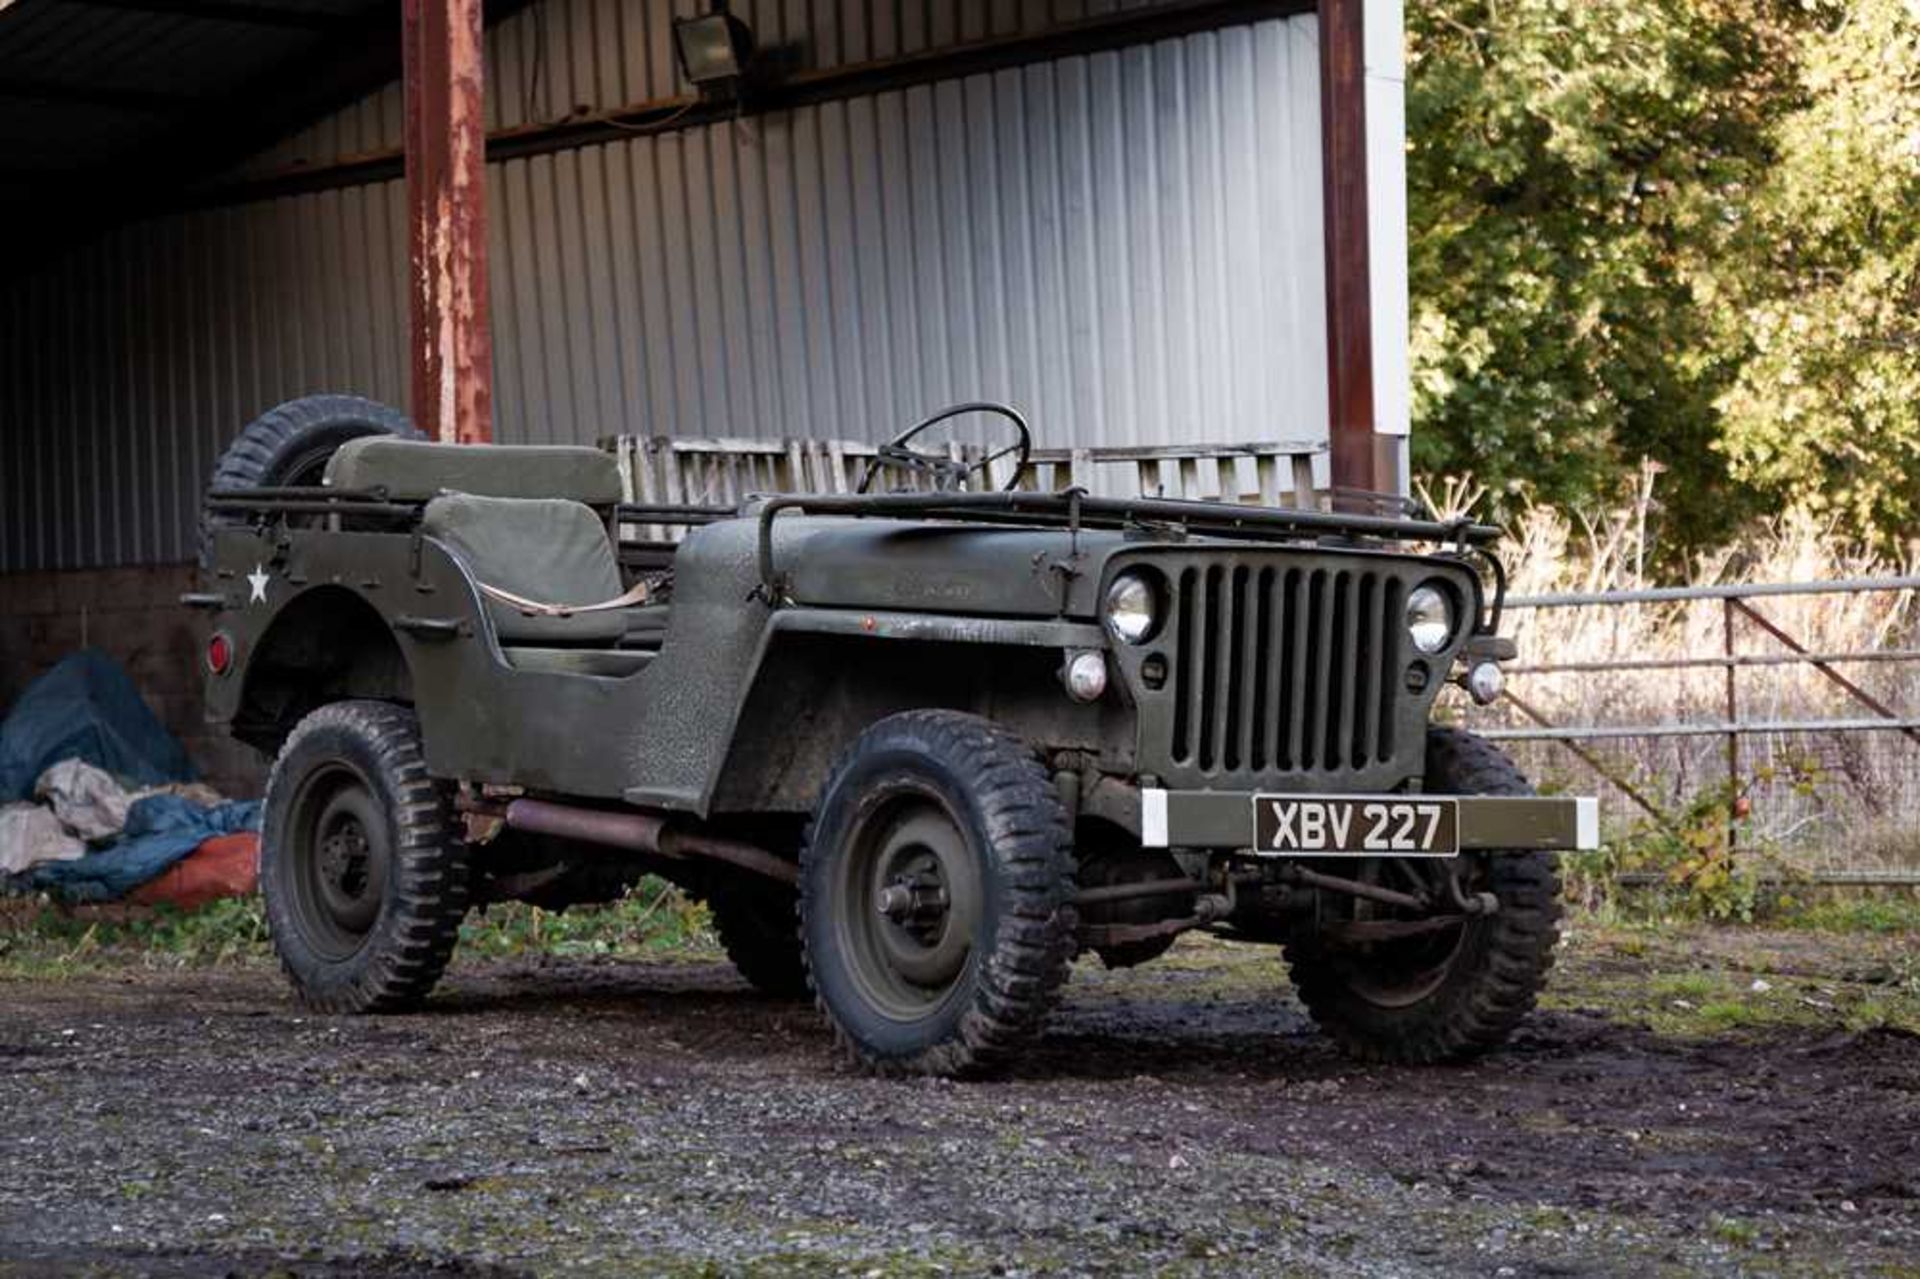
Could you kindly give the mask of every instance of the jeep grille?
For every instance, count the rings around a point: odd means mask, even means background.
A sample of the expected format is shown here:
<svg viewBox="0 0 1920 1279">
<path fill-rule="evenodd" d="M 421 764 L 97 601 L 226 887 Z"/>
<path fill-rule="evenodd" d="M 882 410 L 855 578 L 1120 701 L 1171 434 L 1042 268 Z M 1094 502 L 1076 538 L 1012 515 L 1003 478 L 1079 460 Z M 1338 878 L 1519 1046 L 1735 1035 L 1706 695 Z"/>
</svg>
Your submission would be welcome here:
<svg viewBox="0 0 1920 1279">
<path fill-rule="evenodd" d="M 1395 759 L 1397 698 L 1403 694 L 1402 617 L 1408 584 L 1388 567 L 1288 567 L 1229 556 L 1179 570 L 1176 577 L 1170 759 L 1178 767 L 1206 774 L 1371 772 Z"/>
</svg>

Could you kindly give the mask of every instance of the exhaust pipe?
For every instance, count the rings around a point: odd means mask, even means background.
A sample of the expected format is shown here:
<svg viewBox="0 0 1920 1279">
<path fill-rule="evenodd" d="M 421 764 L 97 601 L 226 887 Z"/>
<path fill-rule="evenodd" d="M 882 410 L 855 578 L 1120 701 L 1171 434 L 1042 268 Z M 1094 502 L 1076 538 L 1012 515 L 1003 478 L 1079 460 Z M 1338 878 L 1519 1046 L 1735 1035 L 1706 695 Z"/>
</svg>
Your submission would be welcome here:
<svg viewBox="0 0 1920 1279">
<path fill-rule="evenodd" d="M 509 802 L 503 810 L 470 803 L 467 810 L 501 819 L 508 828 L 676 859 L 700 857 L 721 861 L 790 885 L 797 883 L 798 866 L 766 850 L 740 841 L 690 832 L 675 827 L 671 816 L 657 813 L 609 811 L 520 797 Z"/>
</svg>

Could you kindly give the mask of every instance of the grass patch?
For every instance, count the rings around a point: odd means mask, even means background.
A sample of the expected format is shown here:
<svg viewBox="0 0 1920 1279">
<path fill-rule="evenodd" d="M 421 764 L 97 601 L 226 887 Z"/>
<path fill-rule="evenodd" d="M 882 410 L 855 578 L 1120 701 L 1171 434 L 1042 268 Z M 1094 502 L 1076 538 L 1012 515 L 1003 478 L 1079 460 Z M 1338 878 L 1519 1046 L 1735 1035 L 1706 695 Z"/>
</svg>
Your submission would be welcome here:
<svg viewBox="0 0 1920 1279">
<path fill-rule="evenodd" d="M 70 910 L 31 901 L 0 902 L 0 978 L 35 979 L 129 968 L 161 970 L 272 963 L 271 944 L 260 898 L 222 900 L 188 913 L 166 906 L 147 908 L 114 905 Z M 647 877 L 616 903 L 557 912 L 517 903 L 498 904 L 471 915 L 461 929 L 461 955 L 500 959 L 531 954 L 657 958 L 677 953 L 714 953 L 717 947 L 707 909 L 661 879 Z"/>
<path fill-rule="evenodd" d="M 1576 882 L 1571 909 L 1577 922 L 1623 931 L 1649 929 L 1659 932 L 1706 922 L 1729 928 L 1787 929 L 1819 933 L 1920 934 L 1920 888 L 1845 886 L 1776 883 L 1757 886 L 1749 910 L 1743 915 L 1711 918 L 1689 894 L 1666 886 L 1616 887 L 1604 892 L 1582 892 Z M 1576 880 L 1585 873 L 1571 857 L 1563 860 L 1563 873 Z M 1629 944 L 1623 940 L 1618 944 L 1623 953 Z"/>
<path fill-rule="evenodd" d="M 1754 1246 L 1759 1240 L 1759 1230 L 1752 1222 L 1717 1215 L 1712 1221 L 1710 1231 L 1714 1238 L 1727 1245 L 1745 1248 Z"/>
<path fill-rule="evenodd" d="M 1810 896 L 1804 889 L 1799 900 L 1780 911 L 1779 922 L 1783 926 L 1829 932 L 1861 932 L 1881 934 L 1920 934 L 1920 891 L 1897 889 L 1831 891 Z"/>
<path fill-rule="evenodd" d="M 130 965 L 154 969 L 202 967 L 268 959 L 270 953 L 264 914 L 257 898 L 222 900 L 186 913 L 169 906 L 138 908 L 115 906 L 76 910 L 26 902 L 0 903 L 9 908 L 0 915 L 0 977 L 44 977 Z"/>
<path fill-rule="evenodd" d="M 1707 973 L 1677 973 L 1655 975 L 1649 984 L 1650 994 L 1656 998 L 1702 1001 L 1714 995 L 1720 987 L 1720 980 Z"/>
<path fill-rule="evenodd" d="M 1920 958 L 1902 937 L 1873 932 L 1819 932 L 1785 929 L 1764 930 L 1747 925 L 1639 924 L 1624 928 L 1575 919 L 1569 947 L 1542 997 L 1543 1006 L 1594 1013 L 1674 1037 L 1703 1038 L 1787 1028 L 1835 1031 L 1883 1027 L 1920 1033 Z"/>
<path fill-rule="evenodd" d="M 553 911 L 517 902 L 497 904 L 470 915 L 461 931 L 461 952 L 476 957 L 502 958 L 533 954 L 580 956 L 659 957 L 678 952 L 714 952 L 718 946 L 707 907 L 660 878 L 647 876 L 620 900 L 606 905 Z"/>
</svg>

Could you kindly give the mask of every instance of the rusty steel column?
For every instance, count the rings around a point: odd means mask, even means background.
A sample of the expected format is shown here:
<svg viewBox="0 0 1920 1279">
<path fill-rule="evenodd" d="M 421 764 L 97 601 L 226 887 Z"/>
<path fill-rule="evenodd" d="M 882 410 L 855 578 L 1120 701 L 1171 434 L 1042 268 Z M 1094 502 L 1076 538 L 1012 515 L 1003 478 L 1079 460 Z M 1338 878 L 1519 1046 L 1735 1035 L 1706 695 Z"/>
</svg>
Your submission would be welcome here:
<svg viewBox="0 0 1920 1279">
<path fill-rule="evenodd" d="M 430 438 L 467 443 L 490 441 L 492 372 L 486 247 L 484 90 L 481 0 L 403 0 L 404 87 L 406 119 L 405 169 L 409 207 L 409 256 L 411 411 L 416 423 Z"/>
<path fill-rule="evenodd" d="M 1331 480 L 1333 487 L 1375 491 L 1389 486 L 1378 483 L 1374 434 L 1374 405 L 1365 93 L 1364 0 L 1318 0 L 1320 63 L 1323 211 L 1328 367 Z"/>
</svg>

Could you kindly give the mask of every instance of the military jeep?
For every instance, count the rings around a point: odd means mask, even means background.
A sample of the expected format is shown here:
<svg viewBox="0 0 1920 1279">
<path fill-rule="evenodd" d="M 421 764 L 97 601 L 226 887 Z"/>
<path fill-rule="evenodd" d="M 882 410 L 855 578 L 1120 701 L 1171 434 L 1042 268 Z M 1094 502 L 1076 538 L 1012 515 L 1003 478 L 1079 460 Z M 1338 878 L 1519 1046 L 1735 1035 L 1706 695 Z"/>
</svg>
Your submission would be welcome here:
<svg viewBox="0 0 1920 1279">
<path fill-rule="evenodd" d="M 1553 852 L 1595 844 L 1593 800 L 1539 797 L 1497 748 L 1429 716 L 1449 680 L 1490 698 L 1511 646 L 1496 638 L 1504 587 L 1491 529 L 1468 521 L 985 489 L 983 476 L 1026 460 L 1029 428 L 1004 406 L 959 406 L 881 446 L 856 493 L 758 495 L 735 507 L 645 507 L 625 502 L 616 459 L 593 448 L 428 443 L 390 408 L 325 395 L 283 405 L 247 428 L 222 460 L 206 502 L 203 584 L 184 602 L 209 613 L 208 716 L 274 758 L 265 796 L 261 876 L 272 941 L 299 999 L 319 1011 L 370 1012 L 414 1006 L 436 985 L 469 909 L 516 898 L 550 907 L 613 900 L 650 872 L 709 902 L 720 940 L 748 982 L 776 995 L 813 995 L 850 1059 L 878 1073 L 961 1073 L 1003 1062 L 1037 1033 L 1081 952 L 1115 967 L 1153 959 L 1190 929 L 1283 946 L 1298 994 L 1320 1025 L 1362 1058 L 1432 1062 L 1497 1045 L 1529 1011 L 1552 959 L 1560 910 Z M 970 412 L 991 414 L 986 448 L 936 447 L 928 428 Z M 664 523 L 688 528 L 677 543 L 622 536 Z"/>
</svg>

